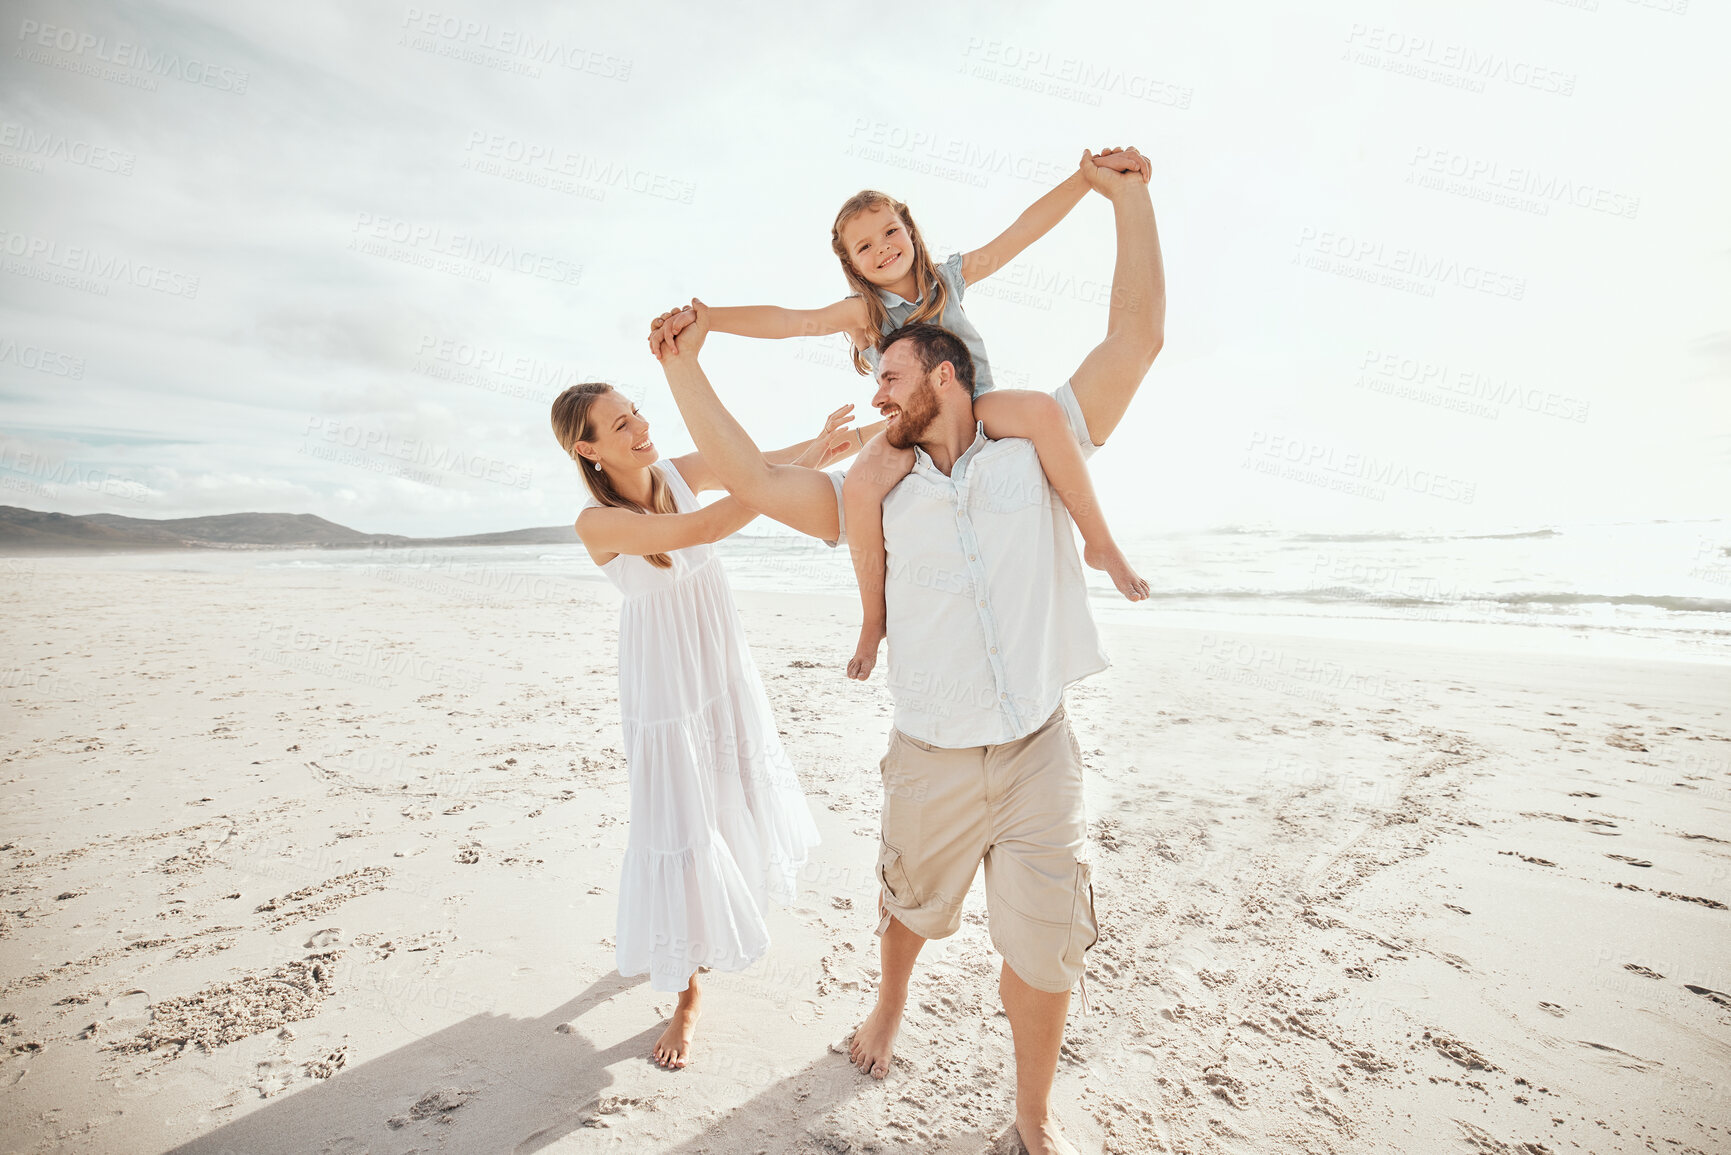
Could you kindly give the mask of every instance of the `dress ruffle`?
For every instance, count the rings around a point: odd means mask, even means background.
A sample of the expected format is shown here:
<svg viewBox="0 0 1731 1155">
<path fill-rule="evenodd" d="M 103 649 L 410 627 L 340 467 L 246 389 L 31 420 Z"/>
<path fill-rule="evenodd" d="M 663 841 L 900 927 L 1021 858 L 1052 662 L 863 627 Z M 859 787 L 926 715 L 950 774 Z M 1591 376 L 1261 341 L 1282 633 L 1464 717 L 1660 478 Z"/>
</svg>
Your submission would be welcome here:
<svg viewBox="0 0 1731 1155">
<path fill-rule="evenodd" d="M 654 570 L 640 558 L 622 556 L 604 568 L 626 595 L 620 618 L 620 704 L 630 786 L 630 826 L 619 886 L 616 962 L 622 976 L 648 974 L 656 991 L 683 991 L 697 966 L 732 972 L 752 966 L 770 946 L 765 919 L 770 901 L 789 903 L 797 893 L 798 877 L 819 837 L 793 766 L 784 750 L 721 565 L 708 546 L 676 551 L 672 570 Z"/>
<path fill-rule="evenodd" d="M 794 771 L 776 733 L 758 720 L 769 718 L 727 693 L 688 717 L 649 723 L 624 723 L 632 809 L 628 846 L 622 867 L 616 957 L 621 975 L 649 974 L 655 990 L 684 990 L 688 975 L 699 965 L 726 972 L 746 969 L 762 956 L 769 942 L 765 919 L 770 901 L 789 903 L 797 892 L 798 877 L 819 837 Z"/>
</svg>

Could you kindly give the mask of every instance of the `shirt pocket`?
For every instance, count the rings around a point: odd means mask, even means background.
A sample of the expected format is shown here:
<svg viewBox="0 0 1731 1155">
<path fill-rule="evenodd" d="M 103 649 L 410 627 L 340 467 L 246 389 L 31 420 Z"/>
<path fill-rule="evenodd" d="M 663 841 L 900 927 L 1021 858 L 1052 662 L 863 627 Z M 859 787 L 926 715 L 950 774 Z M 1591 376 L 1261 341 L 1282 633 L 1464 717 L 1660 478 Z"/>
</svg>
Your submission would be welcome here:
<svg viewBox="0 0 1731 1155">
<path fill-rule="evenodd" d="M 1009 515 L 1048 505 L 1053 495 L 1040 465 L 1037 452 L 1030 440 L 1010 438 L 992 442 L 970 467 L 968 502 L 974 511 L 996 515 Z"/>
</svg>

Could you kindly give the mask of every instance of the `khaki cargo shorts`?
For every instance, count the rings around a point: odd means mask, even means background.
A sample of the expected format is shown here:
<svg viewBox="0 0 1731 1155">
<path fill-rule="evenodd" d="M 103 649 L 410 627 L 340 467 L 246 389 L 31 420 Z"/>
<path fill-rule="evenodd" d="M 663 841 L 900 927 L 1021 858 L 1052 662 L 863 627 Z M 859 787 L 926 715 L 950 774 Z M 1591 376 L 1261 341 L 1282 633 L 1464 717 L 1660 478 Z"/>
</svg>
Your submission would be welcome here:
<svg viewBox="0 0 1731 1155">
<path fill-rule="evenodd" d="M 991 940 L 1008 965 L 1031 987 L 1054 994 L 1070 990 L 1084 971 L 1084 954 L 1098 939 L 1086 842 L 1081 756 L 1062 704 L 1038 731 L 1010 743 L 955 749 L 935 747 L 892 729 L 890 748 L 880 763 L 885 788 L 878 872 L 885 913 L 877 929 L 881 936 L 891 915 L 922 938 L 945 938 L 959 929 L 963 901 L 983 860 Z"/>
</svg>

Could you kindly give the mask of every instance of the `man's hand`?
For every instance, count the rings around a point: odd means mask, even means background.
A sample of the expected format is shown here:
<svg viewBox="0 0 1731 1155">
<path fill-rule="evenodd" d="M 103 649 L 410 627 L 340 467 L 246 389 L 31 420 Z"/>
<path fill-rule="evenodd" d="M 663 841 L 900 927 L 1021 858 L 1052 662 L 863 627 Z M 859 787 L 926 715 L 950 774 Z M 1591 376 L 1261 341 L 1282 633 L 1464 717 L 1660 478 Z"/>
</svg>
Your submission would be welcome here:
<svg viewBox="0 0 1731 1155">
<path fill-rule="evenodd" d="M 1134 146 L 1123 148 L 1113 146 L 1102 150 L 1093 156 L 1096 165 L 1107 167 L 1117 171 L 1129 171 L 1133 166 L 1139 168 L 1145 184 L 1151 179 L 1152 169 L 1151 160 L 1142 154 Z"/>
<path fill-rule="evenodd" d="M 708 333 L 708 309 L 697 298 L 693 298 L 691 305 L 664 313 L 653 321 L 649 336 L 650 350 L 657 360 L 663 361 L 672 356 L 695 357 Z"/>
<path fill-rule="evenodd" d="M 1082 152 L 1082 160 L 1078 166 L 1089 187 L 1105 197 L 1111 197 L 1110 187 L 1124 187 L 1130 183 L 1122 178 L 1125 172 L 1140 178 L 1145 186 L 1156 171 L 1153 162 L 1134 149 L 1118 149 L 1114 147 L 1096 152 Z"/>
<path fill-rule="evenodd" d="M 1132 179 L 1146 186 L 1151 178 L 1151 161 L 1134 148 L 1121 149 L 1115 147 L 1102 150 L 1099 154 L 1092 154 L 1085 150 L 1079 163 L 1079 168 L 1090 187 L 1111 199 L 1117 189 L 1131 187 Z"/>
</svg>

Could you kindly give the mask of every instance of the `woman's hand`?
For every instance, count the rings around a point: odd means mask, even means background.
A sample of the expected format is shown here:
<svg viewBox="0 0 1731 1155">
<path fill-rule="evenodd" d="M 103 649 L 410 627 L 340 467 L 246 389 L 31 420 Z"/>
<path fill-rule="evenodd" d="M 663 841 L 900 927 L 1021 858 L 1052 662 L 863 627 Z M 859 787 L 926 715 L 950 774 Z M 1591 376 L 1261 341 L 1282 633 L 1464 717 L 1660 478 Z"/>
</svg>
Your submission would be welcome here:
<svg viewBox="0 0 1731 1155">
<path fill-rule="evenodd" d="M 852 421 L 854 405 L 849 403 L 831 413 L 826 419 L 822 432 L 809 443 L 807 447 L 792 463 L 809 468 L 821 468 L 856 448 L 856 431 L 846 426 Z"/>
<path fill-rule="evenodd" d="M 667 311 L 652 320 L 648 340 L 650 352 L 658 361 L 663 359 L 664 353 L 675 351 L 674 337 L 696 319 L 695 309 L 689 305 L 682 308 Z"/>
</svg>

